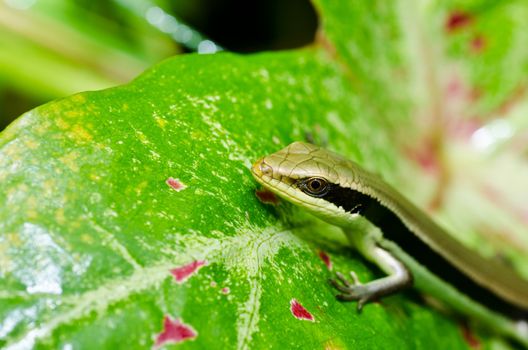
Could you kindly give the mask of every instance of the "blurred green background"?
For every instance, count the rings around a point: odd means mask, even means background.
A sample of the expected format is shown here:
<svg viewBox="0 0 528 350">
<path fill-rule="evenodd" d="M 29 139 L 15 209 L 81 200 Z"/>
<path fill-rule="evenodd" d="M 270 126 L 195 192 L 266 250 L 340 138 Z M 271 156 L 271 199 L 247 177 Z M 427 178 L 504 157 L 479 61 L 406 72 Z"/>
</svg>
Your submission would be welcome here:
<svg viewBox="0 0 528 350">
<path fill-rule="evenodd" d="M 103 89 L 130 81 L 150 66 L 172 55 L 190 52 L 210 53 L 222 49 L 242 53 L 293 48 L 306 45 L 313 41 L 317 25 L 317 19 L 313 8 L 308 0 L 261 0 L 257 1 L 227 0 L 222 1 L 206 0 L 155 1 L 138 0 L 0 0 L 0 131 L 21 114 L 43 103 L 81 91 Z"/>
</svg>

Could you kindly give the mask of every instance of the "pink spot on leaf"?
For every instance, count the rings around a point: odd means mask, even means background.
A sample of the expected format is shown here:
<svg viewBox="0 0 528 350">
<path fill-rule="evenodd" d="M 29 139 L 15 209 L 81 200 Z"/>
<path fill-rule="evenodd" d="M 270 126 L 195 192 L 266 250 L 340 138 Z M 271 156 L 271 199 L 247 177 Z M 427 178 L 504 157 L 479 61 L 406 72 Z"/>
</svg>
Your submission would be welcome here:
<svg viewBox="0 0 528 350">
<path fill-rule="evenodd" d="M 180 284 L 184 282 L 202 267 L 206 264 L 206 261 L 195 261 L 183 266 L 175 268 L 170 270 L 170 272 L 174 277 L 177 283 Z"/>
<path fill-rule="evenodd" d="M 473 18 L 472 17 L 469 13 L 464 12 L 460 11 L 453 11 L 448 17 L 445 24 L 445 29 L 449 32 L 451 33 L 464 27 L 465 27 L 470 24 Z"/>
<path fill-rule="evenodd" d="M 315 320 L 314 316 L 303 307 L 296 299 L 292 299 L 290 302 L 290 309 L 294 317 L 300 320 L 307 320 L 312 322 L 316 321 Z"/>
<path fill-rule="evenodd" d="M 462 334 L 464 339 L 469 346 L 474 349 L 480 349 L 480 342 L 476 337 L 475 335 L 468 326 L 467 324 L 462 324 L 461 327 Z"/>
<path fill-rule="evenodd" d="M 426 139 L 420 142 L 420 146 L 413 149 L 408 150 L 408 156 L 418 164 L 419 164 L 422 169 L 431 174 L 438 174 L 440 167 L 439 161 L 436 154 L 434 145 L 431 140 Z"/>
<path fill-rule="evenodd" d="M 478 53 L 482 52 L 486 45 L 486 42 L 483 36 L 481 35 L 476 35 L 472 40 L 470 44 L 471 48 L 473 52 Z"/>
<path fill-rule="evenodd" d="M 261 190 L 256 190 L 255 193 L 258 199 L 263 203 L 276 205 L 280 202 L 279 201 L 278 197 L 272 192 L 264 189 L 259 189 Z"/>
<path fill-rule="evenodd" d="M 457 78 L 453 78 L 451 79 L 450 79 L 447 85 L 446 91 L 447 93 L 447 97 L 452 98 L 457 98 L 461 96 L 464 92 L 464 89 L 461 81 Z"/>
<path fill-rule="evenodd" d="M 175 179 L 175 178 L 170 177 L 166 180 L 166 184 L 170 187 L 178 192 L 181 191 L 187 187 L 186 185 L 182 183 L 179 179 Z"/>
<path fill-rule="evenodd" d="M 328 254 L 325 252 L 321 250 L 319 250 L 318 255 L 319 257 L 324 263 L 328 269 L 329 270 L 331 271 L 332 269 L 332 263 Z"/>
<path fill-rule="evenodd" d="M 197 337 L 197 332 L 190 326 L 183 323 L 178 319 L 174 320 L 169 317 L 170 316 L 165 316 L 163 323 L 163 330 L 157 336 L 155 342 L 155 347 L 159 347 L 167 343 L 177 343 L 182 342 L 186 340 L 193 339 Z"/>
<path fill-rule="evenodd" d="M 470 140 L 471 138 L 478 129 L 482 127 L 481 121 L 476 118 L 472 119 L 467 119 L 453 120 L 446 128 L 448 133 L 446 134 L 450 135 L 452 139 L 458 138 L 464 140 Z"/>
<path fill-rule="evenodd" d="M 230 289 L 229 287 L 225 287 L 221 289 L 221 291 L 222 293 L 227 295 L 228 294 L 230 293 Z"/>
</svg>

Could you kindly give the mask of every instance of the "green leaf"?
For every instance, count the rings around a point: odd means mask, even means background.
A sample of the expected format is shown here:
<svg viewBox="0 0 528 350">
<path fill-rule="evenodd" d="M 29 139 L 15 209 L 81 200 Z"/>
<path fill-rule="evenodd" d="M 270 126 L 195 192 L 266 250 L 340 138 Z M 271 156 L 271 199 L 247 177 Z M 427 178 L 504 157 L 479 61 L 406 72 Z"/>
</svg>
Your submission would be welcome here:
<svg viewBox="0 0 528 350">
<path fill-rule="evenodd" d="M 254 196 L 257 187 L 248 170 L 254 160 L 308 134 L 398 184 L 411 165 L 401 155 L 405 146 L 416 145 L 408 136 L 421 137 L 419 109 L 432 106 L 438 97 L 429 89 L 424 95 L 422 73 L 431 67 L 423 56 L 414 56 L 413 47 L 421 47 L 414 30 L 409 28 L 409 7 L 415 8 L 414 2 L 317 2 L 324 30 L 315 46 L 300 50 L 243 56 L 230 54 L 178 56 L 157 65 L 129 84 L 104 91 L 83 93 L 39 107 L 21 117 L 0 136 L 0 273 L 2 290 L 0 300 L 0 345 L 6 348 L 151 348 L 183 332 L 191 336 L 173 347 L 257 349 L 279 348 L 422 349 L 468 349 L 457 321 L 427 306 L 413 290 L 367 306 L 358 314 L 354 304 L 335 301 L 335 291 L 325 282 L 336 271 L 355 270 L 363 281 L 380 275 L 347 247 L 343 236 L 336 228 L 323 223 L 286 204 L 265 205 Z M 416 28 L 422 37 L 428 35 L 425 24 L 432 18 L 438 23 L 445 15 L 414 9 L 424 26 Z M 295 299 L 314 317 L 314 322 L 295 318 L 290 306 Z M 197 268 L 185 281 L 178 281 L 183 269 Z M 330 272 L 319 255 L 328 254 L 334 266 Z M 403 122 L 409 125 L 401 136 Z"/>
</svg>

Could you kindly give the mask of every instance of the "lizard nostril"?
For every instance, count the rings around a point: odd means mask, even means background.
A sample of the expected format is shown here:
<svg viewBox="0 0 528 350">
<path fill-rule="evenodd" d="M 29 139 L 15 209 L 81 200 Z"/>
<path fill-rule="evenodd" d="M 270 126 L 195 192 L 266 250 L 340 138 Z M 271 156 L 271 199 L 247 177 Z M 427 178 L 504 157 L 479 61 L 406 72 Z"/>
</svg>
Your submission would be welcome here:
<svg viewBox="0 0 528 350">
<path fill-rule="evenodd" d="M 273 171 L 273 170 L 270 166 L 263 162 L 260 165 L 260 171 L 261 171 L 263 175 L 270 176 L 272 175 Z"/>
</svg>

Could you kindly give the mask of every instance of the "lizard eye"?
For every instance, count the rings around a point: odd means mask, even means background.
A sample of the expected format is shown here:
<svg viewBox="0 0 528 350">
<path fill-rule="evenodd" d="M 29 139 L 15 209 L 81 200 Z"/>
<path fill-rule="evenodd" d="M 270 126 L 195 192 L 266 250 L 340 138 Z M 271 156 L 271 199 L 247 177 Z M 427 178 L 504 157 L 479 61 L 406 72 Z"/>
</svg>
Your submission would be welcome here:
<svg viewBox="0 0 528 350">
<path fill-rule="evenodd" d="M 312 177 L 305 179 L 301 180 L 299 184 L 299 188 L 305 193 L 311 196 L 317 197 L 321 197 L 325 195 L 330 190 L 328 182 L 324 179 L 319 177 Z"/>
</svg>

